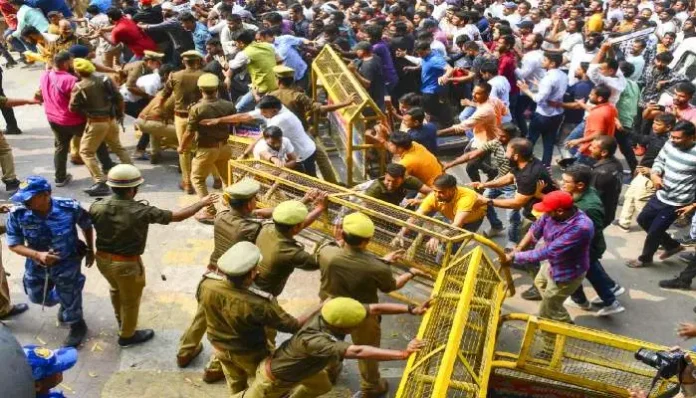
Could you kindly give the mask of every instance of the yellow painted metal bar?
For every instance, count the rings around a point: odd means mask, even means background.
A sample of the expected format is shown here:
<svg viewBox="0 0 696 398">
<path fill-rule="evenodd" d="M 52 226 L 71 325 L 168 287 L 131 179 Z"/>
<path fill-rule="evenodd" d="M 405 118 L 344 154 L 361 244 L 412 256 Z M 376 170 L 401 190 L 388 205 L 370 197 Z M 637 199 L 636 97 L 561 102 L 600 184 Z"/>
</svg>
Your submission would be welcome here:
<svg viewBox="0 0 696 398">
<path fill-rule="evenodd" d="M 528 365 L 524 370 L 525 373 L 533 374 L 553 380 L 568 383 L 577 386 L 588 388 L 600 392 L 613 394 L 619 396 L 628 397 L 629 395 L 627 388 L 617 386 L 593 380 L 580 376 L 563 373 L 532 365 Z"/>
<path fill-rule="evenodd" d="M 478 386 L 472 383 L 459 382 L 452 380 L 450 382 L 451 386 L 457 389 L 469 392 L 474 393 L 478 390 Z M 419 380 L 420 380 L 432 383 L 436 383 L 436 378 L 432 376 L 424 375 L 413 376 Z"/>
<path fill-rule="evenodd" d="M 487 395 L 488 385 L 492 368 L 493 359 L 494 357 L 492 353 L 494 353 L 497 338 L 497 334 L 488 332 L 483 349 L 484 354 L 485 353 L 486 357 L 482 359 L 483 363 L 481 369 L 481 374 L 484 376 L 480 378 L 480 383 L 479 397 L 482 398 Z M 489 321 L 489 325 L 499 325 L 500 310 L 502 302 L 505 298 L 505 286 L 500 285 L 496 288 L 497 292 L 498 302 L 496 306 L 492 308 Z"/>
</svg>

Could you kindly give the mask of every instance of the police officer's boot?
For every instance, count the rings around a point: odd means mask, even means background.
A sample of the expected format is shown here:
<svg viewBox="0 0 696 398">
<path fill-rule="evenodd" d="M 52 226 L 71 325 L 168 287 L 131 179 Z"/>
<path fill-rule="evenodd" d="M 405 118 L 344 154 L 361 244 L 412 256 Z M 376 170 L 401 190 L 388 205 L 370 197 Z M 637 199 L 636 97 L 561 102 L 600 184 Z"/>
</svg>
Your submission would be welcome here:
<svg viewBox="0 0 696 398">
<path fill-rule="evenodd" d="M 68 347 L 77 347 L 82 341 L 85 337 L 88 329 L 86 324 L 83 319 L 77 322 L 70 325 L 70 331 L 67 337 L 63 342 L 63 346 Z"/>
<path fill-rule="evenodd" d="M 84 190 L 84 192 L 88 194 L 90 196 L 106 196 L 110 195 L 111 192 L 108 186 L 103 182 L 98 182 L 94 184 L 89 188 Z"/>
<path fill-rule="evenodd" d="M 118 342 L 119 346 L 124 347 L 128 347 L 134 345 L 143 343 L 153 338 L 154 336 L 154 331 L 151 329 L 144 329 L 142 330 L 136 330 L 132 337 L 127 338 L 119 337 Z"/>
</svg>

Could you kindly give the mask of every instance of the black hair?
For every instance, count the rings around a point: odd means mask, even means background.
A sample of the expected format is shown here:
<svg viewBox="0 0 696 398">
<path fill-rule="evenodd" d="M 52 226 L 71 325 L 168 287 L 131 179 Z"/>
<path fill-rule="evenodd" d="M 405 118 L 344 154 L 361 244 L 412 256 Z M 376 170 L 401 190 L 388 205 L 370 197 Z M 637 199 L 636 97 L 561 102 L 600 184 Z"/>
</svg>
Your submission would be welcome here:
<svg viewBox="0 0 696 398">
<path fill-rule="evenodd" d="M 423 123 L 425 118 L 425 113 L 423 109 L 419 107 L 414 107 L 408 110 L 407 114 L 410 116 L 415 120 L 421 123 Z"/>
<path fill-rule="evenodd" d="M 659 121 L 669 127 L 670 127 L 670 129 L 674 127 L 677 121 L 676 117 L 674 114 L 665 112 L 660 114 L 655 117 L 655 121 Z"/>
<path fill-rule="evenodd" d="M 96 15 L 100 13 L 100 10 L 96 5 L 92 4 L 88 6 L 85 11 L 91 15 Z"/>
<path fill-rule="evenodd" d="M 422 105 L 423 100 L 422 96 L 414 92 L 410 92 L 402 96 L 399 100 L 399 102 L 411 107 L 421 107 Z"/>
<path fill-rule="evenodd" d="M 480 46 L 474 41 L 468 41 L 465 45 L 465 50 L 475 50 L 480 51 Z M 466 35 L 462 35 L 458 37 L 469 37 Z"/>
<path fill-rule="evenodd" d="M 429 51 L 430 49 L 430 43 L 426 41 L 420 40 L 418 42 L 417 40 L 414 46 L 414 51 Z"/>
<path fill-rule="evenodd" d="M 533 157 L 533 151 L 534 147 L 530 140 L 523 138 L 519 137 L 511 140 L 508 145 L 512 150 L 516 154 L 520 156 L 524 160 L 531 160 Z"/>
<path fill-rule="evenodd" d="M 107 17 L 112 20 L 116 21 L 120 20 L 123 16 L 123 15 L 120 9 L 115 7 L 109 7 L 106 12 Z"/>
<path fill-rule="evenodd" d="M 369 238 L 361 237 L 353 235 L 354 234 L 349 234 L 344 231 L 342 234 L 343 239 L 349 246 L 353 246 L 354 247 L 362 245 L 365 241 L 369 241 L 371 239 Z"/>
<path fill-rule="evenodd" d="M 251 44 L 255 39 L 255 34 L 253 31 L 249 30 L 244 30 L 236 34 L 234 38 L 235 41 L 239 41 L 247 45 Z"/>
<path fill-rule="evenodd" d="M 38 29 L 33 26 L 24 26 L 21 32 L 21 37 L 27 37 L 33 34 L 35 35 L 39 35 L 41 34 L 38 30 Z"/>
<path fill-rule="evenodd" d="M 681 82 L 676 85 L 675 90 L 685 94 L 690 97 L 692 97 L 696 91 L 696 87 L 693 83 L 686 81 L 685 82 Z"/>
<path fill-rule="evenodd" d="M 600 135 L 593 140 L 598 141 L 599 145 L 601 151 L 608 151 L 609 156 L 613 156 L 616 152 L 618 146 L 616 141 L 614 137 L 606 135 Z M 694 125 L 689 122 L 689 124 Z"/>
<path fill-rule="evenodd" d="M 488 83 L 484 81 L 479 81 L 477 85 L 477 87 L 479 87 L 483 89 L 486 94 L 486 95 L 490 95 L 490 94 L 492 90 L 492 86 Z"/>
<path fill-rule="evenodd" d="M 672 53 L 668 51 L 665 51 L 655 55 L 655 59 L 667 64 L 671 63 L 674 58 Z"/>
<path fill-rule="evenodd" d="M 391 163 L 386 166 L 385 173 L 395 178 L 401 178 L 405 177 L 406 172 L 406 168 L 402 165 L 398 163 Z"/>
<path fill-rule="evenodd" d="M 600 85 L 596 85 L 593 89 L 598 97 L 603 97 L 606 103 L 608 101 L 611 94 L 611 88 L 606 85 L 602 84 L 598 84 Z"/>
<path fill-rule="evenodd" d="M 240 15 L 231 13 L 231 14 L 228 15 L 226 19 L 227 22 L 237 22 L 241 23 L 242 21 L 242 19 Z"/>
<path fill-rule="evenodd" d="M 366 25 L 363 29 L 363 30 L 367 35 L 371 43 L 375 43 L 381 41 L 382 37 L 383 31 L 382 27 L 372 24 L 367 26 Z"/>
<path fill-rule="evenodd" d="M 495 62 L 489 61 L 485 61 L 481 66 L 479 70 L 480 74 L 487 73 L 491 74 L 494 76 L 498 74 L 498 66 Z"/>
<path fill-rule="evenodd" d="M 267 126 L 263 131 L 263 137 L 266 138 L 282 139 L 283 135 L 283 133 L 281 129 L 277 126 Z"/>
<path fill-rule="evenodd" d="M 625 61 L 623 61 L 619 63 L 619 68 L 624 76 L 627 78 L 633 75 L 635 71 L 635 67 L 632 63 Z"/>
<path fill-rule="evenodd" d="M 265 95 L 265 96 L 261 98 L 258 104 L 258 108 L 261 109 L 275 109 L 280 110 L 282 107 L 282 103 L 277 97 L 269 95 Z"/>
<path fill-rule="evenodd" d="M 282 23 L 282 19 L 283 19 L 280 13 L 276 12 L 270 12 L 263 17 L 263 20 L 266 21 L 270 22 L 272 24 L 278 24 Z"/>
<path fill-rule="evenodd" d="M 443 174 L 435 178 L 433 186 L 439 189 L 446 189 L 453 188 L 457 186 L 457 181 L 455 177 L 449 174 Z"/>
<path fill-rule="evenodd" d="M 54 56 L 53 61 L 55 65 L 60 64 L 71 60 L 72 59 L 72 55 L 70 52 L 66 51 L 60 51 Z"/>
<path fill-rule="evenodd" d="M 178 20 L 181 22 L 196 22 L 196 18 L 189 12 L 184 12 L 179 15 Z"/>
<path fill-rule="evenodd" d="M 208 45 L 216 47 L 221 46 L 221 41 L 217 38 L 210 38 L 206 43 L 206 45 Z"/>
<path fill-rule="evenodd" d="M 589 166 L 582 164 L 576 164 L 578 165 L 573 165 L 564 170 L 563 173 L 571 177 L 576 184 L 581 183 L 585 184 L 585 186 L 589 188 L 592 177 L 592 170 Z"/>
<path fill-rule="evenodd" d="M 607 58 L 606 57 L 605 62 L 608 68 L 615 71 L 619 70 L 619 63 L 617 59 L 613 57 L 611 58 Z"/>
<path fill-rule="evenodd" d="M 681 120 L 676 124 L 672 130 L 673 131 L 681 131 L 685 136 L 692 137 L 696 134 L 696 124 L 695 126 L 692 122 L 685 120 Z"/>
<path fill-rule="evenodd" d="M 501 131 L 502 131 L 512 139 L 516 138 L 520 135 L 520 131 L 518 126 L 513 123 L 509 122 L 507 123 L 503 123 L 500 127 Z"/>
<path fill-rule="evenodd" d="M 461 34 L 463 35 L 459 35 L 455 40 L 455 44 L 459 47 L 463 44 L 469 42 L 470 42 L 469 36 L 465 34 Z"/>
<path fill-rule="evenodd" d="M 545 52 L 544 55 L 550 62 L 554 64 L 556 68 L 560 67 L 563 61 L 563 57 L 562 54 L 551 53 L 549 52 Z"/>
<path fill-rule="evenodd" d="M 389 137 L 389 142 L 400 148 L 410 149 L 412 145 L 412 138 L 407 134 L 403 132 L 393 132 Z"/>
<path fill-rule="evenodd" d="M 507 46 L 511 48 L 514 47 L 515 43 L 515 39 L 514 36 L 507 34 L 501 37 L 501 38 Z"/>
</svg>

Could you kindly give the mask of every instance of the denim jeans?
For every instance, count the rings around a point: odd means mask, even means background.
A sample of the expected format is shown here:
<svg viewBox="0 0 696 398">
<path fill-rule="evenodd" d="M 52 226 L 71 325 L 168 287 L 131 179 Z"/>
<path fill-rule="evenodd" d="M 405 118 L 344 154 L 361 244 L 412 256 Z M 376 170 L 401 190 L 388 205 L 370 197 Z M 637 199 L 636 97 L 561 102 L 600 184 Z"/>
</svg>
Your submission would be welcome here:
<svg viewBox="0 0 696 398">
<path fill-rule="evenodd" d="M 536 103 L 529 97 L 521 93 L 518 98 L 514 116 L 515 122 L 520 130 L 522 137 L 527 137 L 529 129 L 525 117 L 525 112 L 530 108 L 533 114 L 536 109 Z"/>
<path fill-rule="evenodd" d="M 550 166 L 551 164 L 556 137 L 563 118 L 562 114 L 554 116 L 544 116 L 538 113 L 535 113 L 532 118 L 529 128 L 529 139 L 534 145 L 541 136 L 543 144 L 543 150 L 542 163 L 546 166 Z"/>
<path fill-rule="evenodd" d="M 521 214 L 519 209 L 506 209 L 509 225 L 507 231 L 508 239 L 508 243 L 519 243 L 520 237 Z M 502 196 L 503 198 L 508 199 L 514 198 L 516 191 L 515 185 L 509 185 L 501 188 L 489 188 L 484 191 L 484 196 L 490 199 L 494 199 Z M 501 230 L 505 227 L 502 222 L 498 217 L 494 207 L 492 206 L 488 206 L 487 211 L 487 218 L 492 228 Z"/>
<path fill-rule="evenodd" d="M 297 170 L 312 177 L 316 177 L 316 151 L 303 161 L 299 162 Z"/>
<path fill-rule="evenodd" d="M 624 156 L 632 174 L 634 172 L 638 164 L 636 157 L 633 151 L 633 146 L 630 134 L 631 134 L 631 129 L 617 129 L 615 133 L 615 138 L 617 142 L 619 149 Z"/>
<path fill-rule="evenodd" d="M 674 206 L 666 204 L 660 201 L 657 196 L 653 196 L 648 202 L 637 218 L 637 222 L 647 233 L 642 252 L 638 259 L 643 262 L 652 262 L 653 256 L 661 244 L 665 250 L 672 250 L 679 246 L 679 243 L 670 236 L 666 231 L 677 218 L 676 210 L 681 206 Z"/>
<path fill-rule="evenodd" d="M 252 91 L 249 91 L 241 97 L 240 97 L 235 105 L 238 114 L 239 113 L 248 112 L 254 109 L 256 102 Z"/>
<path fill-rule="evenodd" d="M 617 300 L 612 290 L 612 289 L 616 284 L 608 275 L 598 259 L 590 260 L 590 266 L 586 274 L 586 278 L 591 284 L 606 307 L 612 304 Z M 581 284 L 571 296 L 572 300 L 576 303 L 583 304 L 588 302 Z"/>
<path fill-rule="evenodd" d="M 689 235 L 691 239 L 696 239 L 696 212 L 692 217 L 690 231 Z"/>
<path fill-rule="evenodd" d="M 574 147 L 566 149 L 565 146 L 565 142 L 576 139 L 582 138 L 584 134 L 585 124 L 585 120 L 575 127 L 567 137 L 562 148 L 562 154 L 563 158 L 567 158 L 572 157 L 576 158 L 578 162 L 586 165 L 591 166 L 595 163 L 595 160 L 590 157 L 583 154 L 578 150 L 578 147 Z"/>
</svg>

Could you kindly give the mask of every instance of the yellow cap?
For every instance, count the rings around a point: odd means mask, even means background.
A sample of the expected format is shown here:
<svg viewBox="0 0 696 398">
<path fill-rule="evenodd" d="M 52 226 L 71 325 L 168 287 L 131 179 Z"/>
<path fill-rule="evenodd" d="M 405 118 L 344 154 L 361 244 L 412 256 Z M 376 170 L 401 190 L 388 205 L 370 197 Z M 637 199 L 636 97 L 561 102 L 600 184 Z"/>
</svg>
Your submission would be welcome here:
<svg viewBox="0 0 696 398">
<path fill-rule="evenodd" d="M 82 58 L 75 58 L 73 61 L 73 67 L 75 71 L 85 73 L 91 74 L 95 71 L 95 67 L 93 63 L 90 61 L 86 59 Z"/>
<path fill-rule="evenodd" d="M 219 270 L 229 276 L 238 276 L 246 274 L 261 262 L 262 256 L 258 247 L 252 243 L 247 241 L 242 241 L 235 244 L 218 259 L 217 266 Z"/>
<path fill-rule="evenodd" d="M 291 200 L 280 203 L 273 211 L 272 216 L 274 221 L 281 224 L 290 225 L 295 225 L 300 223 L 305 220 L 305 219 L 308 214 L 308 210 L 305 204 L 296 200 Z"/>
<path fill-rule="evenodd" d="M 181 55 L 182 58 L 197 58 L 202 59 L 203 57 L 203 55 L 197 51 L 195 50 L 190 50 L 183 52 Z"/>
<path fill-rule="evenodd" d="M 211 73 L 206 73 L 201 75 L 198 79 L 197 84 L 199 88 L 217 88 L 219 84 L 219 78 L 215 75 Z"/>
<path fill-rule="evenodd" d="M 145 50 L 143 59 L 146 60 L 160 60 L 164 58 L 165 54 L 149 50 Z"/>
<path fill-rule="evenodd" d="M 321 311 L 321 316 L 329 325 L 340 328 L 352 328 L 363 322 L 367 315 L 366 306 L 351 298 L 343 297 L 338 297 L 330 300 L 323 305 Z"/>
<path fill-rule="evenodd" d="M 258 193 L 260 189 L 260 184 L 256 180 L 245 178 L 238 182 L 227 187 L 224 192 L 225 197 L 229 200 L 232 199 L 250 199 Z"/>
<path fill-rule="evenodd" d="M 344 217 L 342 227 L 343 231 L 348 234 L 363 238 L 370 238 L 374 235 L 375 227 L 373 221 L 367 216 L 362 213 L 356 212 Z"/>
<path fill-rule="evenodd" d="M 295 71 L 294 69 L 284 65 L 278 65 L 274 66 L 273 71 L 276 75 L 276 76 L 281 78 L 288 77 L 294 77 Z"/>
</svg>

